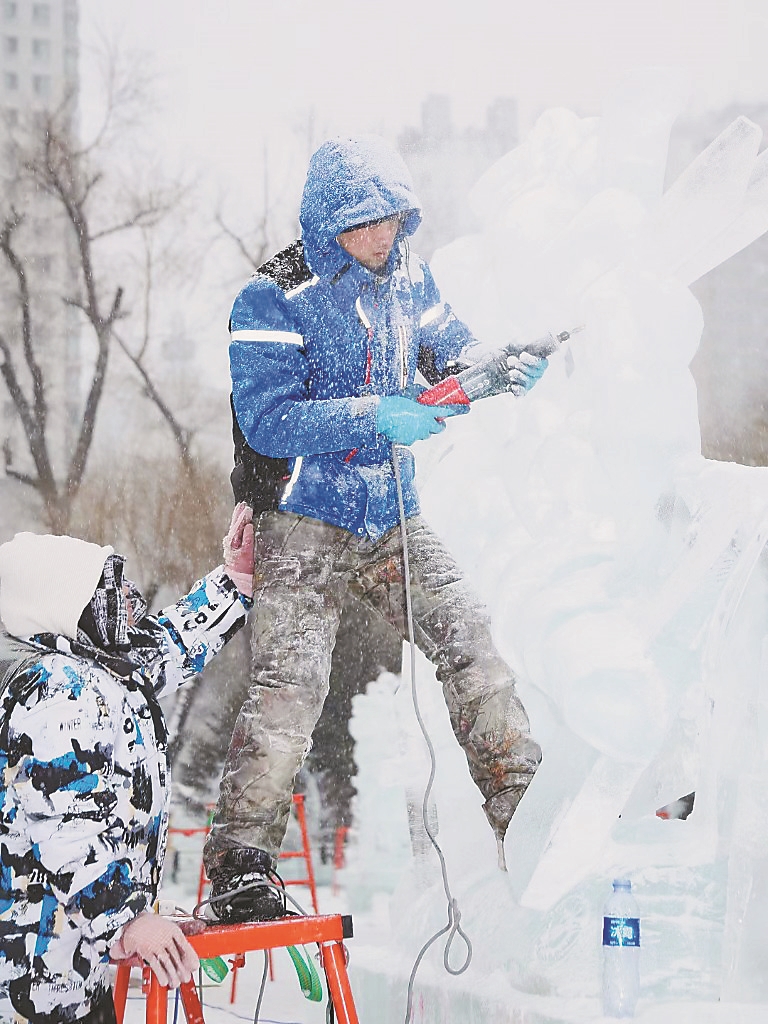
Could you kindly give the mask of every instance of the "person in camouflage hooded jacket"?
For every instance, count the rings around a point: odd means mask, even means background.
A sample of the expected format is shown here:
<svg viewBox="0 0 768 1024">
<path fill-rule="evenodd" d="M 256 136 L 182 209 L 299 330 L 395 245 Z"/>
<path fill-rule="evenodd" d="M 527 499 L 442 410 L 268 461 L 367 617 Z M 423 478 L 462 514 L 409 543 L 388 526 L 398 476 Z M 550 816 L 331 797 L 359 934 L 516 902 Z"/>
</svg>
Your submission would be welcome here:
<svg viewBox="0 0 768 1024">
<path fill-rule="evenodd" d="M 201 670 L 246 622 L 252 573 L 252 526 L 250 555 L 242 543 L 249 516 L 240 510 L 237 546 L 246 561 L 246 575 L 238 576 L 231 559 L 195 583 L 188 594 L 155 616 L 146 614 L 146 605 L 134 585 L 123 577 L 123 559 L 111 549 L 72 538 L 21 533 L 0 547 L 0 613 L 8 633 L 24 642 L 9 646 L 16 660 L 4 677 L 0 726 L 0 1019 L 3 1024 L 104 1024 L 114 1020 L 109 979 L 109 958 L 144 952 L 140 943 L 125 948 L 129 928 L 143 915 L 143 927 L 177 927 L 148 913 L 157 895 L 166 844 L 170 779 L 166 727 L 159 701 Z M 195 956 L 180 932 L 172 940 Z"/>
</svg>

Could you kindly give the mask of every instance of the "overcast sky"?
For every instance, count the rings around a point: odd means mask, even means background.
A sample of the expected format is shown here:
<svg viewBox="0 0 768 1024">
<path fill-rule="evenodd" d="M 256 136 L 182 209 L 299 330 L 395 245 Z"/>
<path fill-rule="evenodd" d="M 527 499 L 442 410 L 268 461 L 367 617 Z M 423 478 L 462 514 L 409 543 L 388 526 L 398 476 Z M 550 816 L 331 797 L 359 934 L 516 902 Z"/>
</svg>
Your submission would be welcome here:
<svg viewBox="0 0 768 1024">
<path fill-rule="evenodd" d="M 83 84 L 81 105 L 85 117 L 99 98 L 92 71 L 94 47 L 105 38 L 124 52 L 144 51 L 157 74 L 153 91 L 158 112 L 143 137 L 175 174 L 179 167 L 204 184 L 206 191 L 196 193 L 195 210 L 202 222 L 217 208 L 238 232 L 248 231 L 264 208 L 262 184 L 265 152 L 269 161 L 269 207 L 276 247 L 292 237 L 310 149 L 331 134 L 376 131 L 394 140 L 403 127 L 419 125 L 421 101 L 431 92 L 450 95 L 458 128 L 484 121 L 487 104 L 499 94 L 516 97 L 522 137 L 547 106 L 566 106 L 583 116 L 600 115 L 603 102 L 625 74 L 655 65 L 678 69 L 688 79 L 689 109 L 696 111 L 739 102 L 768 101 L 768 0 L 376 0 L 97 0 L 80 0 Z M 190 312 L 190 297 L 183 295 L 184 316 L 202 332 L 206 316 L 218 326 L 222 339 L 214 375 L 226 376 L 226 313 L 248 269 L 230 242 L 194 249 L 197 275 L 191 282 L 199 307 Z"/>
<path fill-rule="evenodd" d="M 768 99 L 768 0 L 397 0 L 216 0 L 80 0 L 81 26 L 85 57 L 99 34 L 151 55 L 159 78 L 156 92 L 164 115 L 160 149 L 179 158 L 232 168 L 259 152 L 264 140 L 277 138 L 286 128 L 295 133 L 313 111 L 315 138 L 339 132 L 377 131 L 393 136 L 406 124 L 418 125 L 421 99 L 431 92 L 450 94 L 459 127 L 483 119 L 487 103 L 496 95 L 514 95 L 518 100 L 523 133 L 545 106 L 565 105 L 583 114 L 600 114 L 601 99 L 625 71 L 652 64 L 678 67 L 689 75 L 692 108 L 721 105 L 731 100 Z"/>
</svg>

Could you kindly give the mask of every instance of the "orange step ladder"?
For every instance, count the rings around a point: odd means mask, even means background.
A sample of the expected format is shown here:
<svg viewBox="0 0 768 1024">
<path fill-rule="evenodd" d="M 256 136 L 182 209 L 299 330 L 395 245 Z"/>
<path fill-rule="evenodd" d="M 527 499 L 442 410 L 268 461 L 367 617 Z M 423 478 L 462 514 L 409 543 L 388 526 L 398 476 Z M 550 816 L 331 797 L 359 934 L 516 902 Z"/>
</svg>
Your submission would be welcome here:
<svg viewBox="0 0 768 1024">
<path fill-rule="evenodd" d="M 301 838 L 301 849 L 279 852 L 279 860 L 300 858 L 304 860 L 307 876 L 291 879 L 283 879 L 285 886 L 305 885 L 309 888 L 313 913 L 317 915 L 319 911 L 315 879 L 304 804 L 305 799 L 303 794 L 293 794 L 292 800 Z M 231 976 L 230 1004 L 235 1003 L 239 970 L 244 964 L 244 958 L 240 957 L 233 962 Z M 189 836 L 199 834 L 207 836 L 211 829 L 210 824 L 202 827 L 184 828 L 169 827 L 168 833 Z M 203 898 L 205 890 L 210 883 L 205 870 L 205 866 L 201 858 L 196 901 L 199 906 Z M 274 970 L 271 952 L 268 952 L 269 980 L 274 980 Z"/>
<path fill-rule="evenodd" d="M 300 858 L 304 860 L 306 869 L 306 877 L 284 880 L 284 885 L 304 885 L 309 887 L 314 914 L 318 914 L 318 905 L 316 887 L 304 805 L 305 799 L 304 794 L 293 794 L 293 805 L 300 831 L 302 845 L 300 850 L 292 851 L 280 851 L 278 860 Z"/>
<path fill-rule="evenodd" d="M 321 962 L 327 981 L 329 995 L 338 1024 L 359 1024 L 346 966 L 346 953 L 343 940 L 352 937 L 352 918 L 348 915 L 326 915 L 307 917 L 291 917 L 275 921 L 235 925 L 208 925 L 196 919 L 179 922 L 200 959 L 231 955 L 241 957 L 247 952 L 314 943 L 319 945 Z M 142 966 L 149 975 L 149 984 L 146 999 L 146 1024 L 167 1024 L 168 989 L 160 984 L 155 974 L 139 961 L 133 959 L 118 962 L 114 988 L 114 1003 L 118 1024 L 123 1023 L 132 966 Z M 202 1006 L 194 982 L 188 982 L 180 987 L 181 1002 L 188 1024 L 205 1024 Z"/>
</svg>

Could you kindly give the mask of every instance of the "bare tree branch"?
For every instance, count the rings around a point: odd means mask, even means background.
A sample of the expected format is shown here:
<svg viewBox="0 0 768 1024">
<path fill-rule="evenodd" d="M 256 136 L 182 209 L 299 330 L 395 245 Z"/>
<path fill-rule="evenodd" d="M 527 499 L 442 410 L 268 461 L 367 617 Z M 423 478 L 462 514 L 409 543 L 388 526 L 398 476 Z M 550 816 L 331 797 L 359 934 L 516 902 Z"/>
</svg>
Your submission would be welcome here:
<svg viewBox="0 0 768 1024">
<path fill-rule="evenodd" d="M 38 479 L 32 477 L 27 474 L 18 471 L 13 468 L 9 461 L 9 452 L 4 448 L 5 462 L 4 468 L 6 475 L 25 485 L 37 488 L 38 484 Z"/>
<path fill-rule="evenodd" d="M 147 369 L 144 360 L 150 343 L 151 332 L 153 288 L 155 283 L 155 257 L 152 238 L 147 231 L 143 231 L 144 258 L 143 263 L 143 308 L 142 331 L 138 352 L 134 352 L 122 337 L 114 332 L 115 339 L 142 379 L 144 394 L 153 402 L 171 430 L 182 463 L 189 472 L 193 471 L 194 467 L 191 452 L 191 443 L 193 432 L 182 426 Z"/>
<path fill-rule="evenodd" d="M 169 406 L 152 380 L 140 357 L 135 356 L 123 339 L 113 332 L 116 341 L 121 349 L 134 366 L 142 379 L 144 391 L 148 398 L 154 403 L 169 426 L 173 435 L 182 463 L 191 470 L 194 464 L 190 449 L 193 432 L 183 427 L 176 418 Z"/>
<path fill-rule="evenodd" d="M 163 216 L 169 211 L 170 207 L 166 205 L 156 205 L 138 211 L 133 215 L 123 221 L 91 233 L 88 241 L 93 242 L 114 234 L 135 228 L 140 228 L 154 225 Z"/>
<path fill-rule="evenodd" d="M 27 277 L 22 259 L 17 254 L 12 243 L 13 236 L 23 221 L 23 217 L 12 207 L 9 214 L 5 219 L 0 230 L 0 250 L 5 257 L 17 282 L 18 290 L 22 340 L 25 361 L 33 380 L 34 402 L 35 411 L 43 430 L 45 423 L 45 408 L 42 373 L 40 366 L 35 357 L 32 342 L 31 301 Z"/>
<path fill-rule="evenodd" d="M 57 532 L 67 529 L 74 499 L 81 488 L 93 442 L 98 410 L 103 400 L 115 324 L 127 316 L 124 306 L 125 284 L 108 278 L 107 265 L 94 247 L 119 233 L 136 232 L 146 238 L 176 206 L 183 191 L 179 184 L 159 189 L 155 180 L 142 196 L 121 189 L 110 199 L 110 177 L 95 163 L 116 125 L 127 124 L 137 109 L 135 85 L 121 81 L 113 67 L 106 115 L 95 140 L 88 146 L 78 148 L 72 134 L 72 108 L 65 103 L 53 111 L 39 113 L 24 132 L 20 129 L 13 138 L 17 169 L 8 182 L 7 194 L 21 205 L 6 204 L 0 197 L 0 256 L 16 284 L 18 331 L 0 338 L 0 376 L 16 410 L 37 475 L 12 465 L 12 452 L 8 438 L 4 445 L 6 473 L 40 492 L 51 527 Z M 26 210 L 39 210 L 39 196 L 48 197 L 52 216 L 62 218 L 76 249 L 75 281 L 68 281 L 62 303 L 80 312 L 94 334 L 96 346 L 86 385 L 63 480 L 58 480 L 54 474 L 48 421 L 53 399 L 47 392 L 46 338 L 36 323 L 39 319 L 50 330 L 49 318 L 34 314 L 38 298 L 28 279 L 29 256 L 23 247 L 31 242 L 21 230 Z M 138 283 L 145 304 L 138 357 L 122 339 L 117 340 L 141 379 L 145 395 L 153 402 L 171 428 L 183 467 L 191 468 L 190 434 L 176 419 L 157 382 L 152 379 L 143 360 L 150 344 L 149 298 L 153 268 L 151 259 L 145 263 L 143 282 Z M 22 355 L 31 386 L 19 371 Z"/>
<path fill-rule="evenodd" d="M 255 233 L 257 237 L 255 247 L 250 246 L 241 234 L 232 229 L 226 224 L 220 211 L 215 214 L 215 220 L 224 235 L 235 243 L 238 250 L 253 270 L 261 266 L 268 254 L 268 214 L 266 213 L 256 222 Z"/>
<path fill-rule="evenodd" d="M 17 212 L 13 208 L 0 229 L 0 248 L 18 284 L 18 298 L 24 359 L 32 379 L 32 402 L 26 398 L 17 373 L 10 347 L 5 337 L 0 337 L 0 350 L 3 356 L 0 372 L 26 434 L 30 452 L 38 474 L 39 490 L 43 493 L 52 494 L 55 490 L 55 482 L 46 439 L 47 408 L 42 370 L 34 352 L 32 333 L 31 300 L 27 279 L 23 263 L 12 245 L 13 234 L 23 220 Z M 30 480 L 27 474 L 16 474 L 17 478 L 26 483 Z"/>
<path fill-rule="evenodd" d="M 3 360 L 0 364 L 0 372 L 28 437 L 33 438 L 39 433 L 38 425 L 36 421 L 31 407 L 25 396 L 18 379 L 13 362 L 12 353 L 4 337 L 0 336 L 0 350 L 3 356 Z"/>
</svg>

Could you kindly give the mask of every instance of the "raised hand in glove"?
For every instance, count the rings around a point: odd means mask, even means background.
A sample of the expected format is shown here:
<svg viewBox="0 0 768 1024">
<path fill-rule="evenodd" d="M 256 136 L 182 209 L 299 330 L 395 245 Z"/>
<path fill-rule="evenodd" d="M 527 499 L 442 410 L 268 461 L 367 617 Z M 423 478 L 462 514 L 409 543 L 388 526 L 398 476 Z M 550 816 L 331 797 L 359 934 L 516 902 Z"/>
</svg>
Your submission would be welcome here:
<svg viewBox="0 0 768 1024">
<path fill-rule="evenodd" d="M 527 392 L 542 376 L 548 365 L 548 359 L 532 355 L 524 350 L 519 355 L 507 355 L 506 360 L 509 383 L 508 390 L 519 397 Z"/>
<path fill-rule="evenodd" d="M 495 351 L 460 371 L 454 378 L 470 403 L 488 397 L 504 393 L 511 393 L 518 397 L 526 393 L 543 374 L 548 365 L 547 357 L 534 355 L 526 351 L 512 351 L 508 348 Z M 434 392 L 442 385 L 438 385 L 427 393 Z"/>
<path fill-rule="evenodd" d="M 397 395 L 381 397 L 377 413 L 377 431 L 396 443 L 406 446 L 446 429 L 443 420 L 446 416 L 467 411 L 463 408 L 455 409 L 445 406 L 438 407 L 423 405 L 413 399 Z"/>
<path fill-rule="evenodd" d="M 177 924 L 156 913 L 144 911 L 125 926 L 119 938 L 110 948 L 110 956 L 114 961 L 137 955 L 153 970 L 160 984 L 169 988 L 176 988 L 183 983 L 191 980 L 199 965 L 199 958 Z"/>
<path fill-rule="evenodd" d="M 245 502 L 240 502 L 234 509 L 228 533 L 223 539 L 224 570 L 244 597 L 253 598 L 254 551 L 254 531 L 252 523 L 253 511 Z"/>
</svg>

